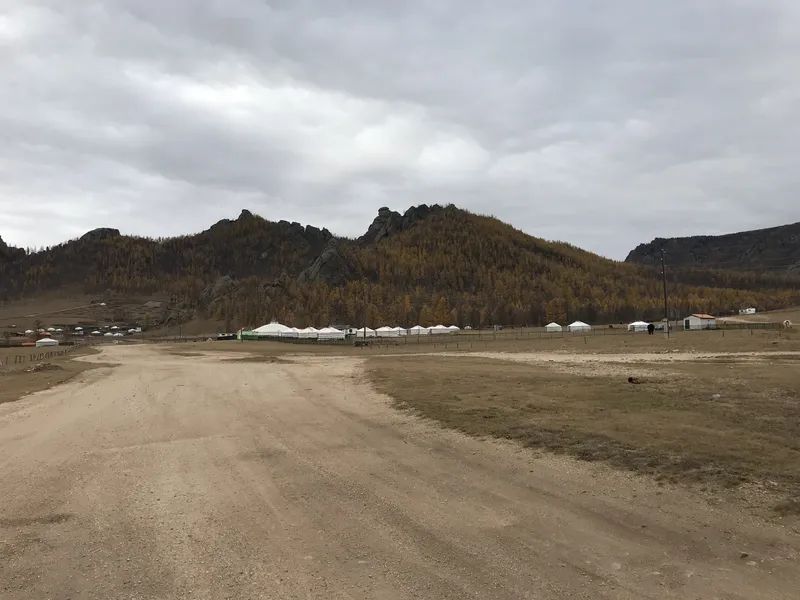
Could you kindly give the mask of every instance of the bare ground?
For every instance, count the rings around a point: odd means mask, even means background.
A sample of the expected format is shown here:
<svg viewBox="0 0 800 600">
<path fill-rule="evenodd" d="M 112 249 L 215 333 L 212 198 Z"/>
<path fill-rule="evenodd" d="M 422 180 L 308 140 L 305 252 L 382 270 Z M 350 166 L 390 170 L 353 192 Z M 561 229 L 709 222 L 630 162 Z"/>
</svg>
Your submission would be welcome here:
<svg viewBox="0 0 800 600">
<path fill-rule="evenodd" d="M 28 394 L 44 390 L 66 382 L 87 371 L 97 367 L 96 363 L 74 360 L 79 357 L 92 354 L 98 351 L 88 347 L 76 348 L 61 356 L 49 356 L 52 350 L 59 351 L 59 348 L 29 348 L 0 348 L 0 404 L 15 401 Z M 24 361 L 17 364 L 13 359 L 17 356 L 24 356 Z M 43 355 L 48 356 L 40 361 L 37 357 Z M 8 366 L 5 360 L 6 356 L 10 358 Z"/>
<path fill-rule="evenodd" d="M 358 357 L 316 358 L 295 363 L 242 363 L 210 357 L 179 357 L 144 346 L 117 346 L 89 359 L 120 364 L 81 375 L 82 379 L 0 407 L 0 595 L 9 600 L 56 598 L 382 598 L 547 598 L 626 599 L 657 598 L 794 599 L 800 586 L 800 539 L 797 533 L 725 506 L 712 506 L 680 487 L 658 486 L 632 474 L 563 457 L 536 456 L 514 443 L 483 441 L 432 425 L 391 408 L 389 399 L 368 389 Z"/>
</svg>

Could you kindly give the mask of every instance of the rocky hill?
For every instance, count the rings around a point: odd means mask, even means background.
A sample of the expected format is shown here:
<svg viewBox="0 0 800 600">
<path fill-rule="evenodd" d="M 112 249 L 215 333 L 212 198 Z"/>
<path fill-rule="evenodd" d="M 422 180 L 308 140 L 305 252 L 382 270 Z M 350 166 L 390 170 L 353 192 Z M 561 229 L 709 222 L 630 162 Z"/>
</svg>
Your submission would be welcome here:
<svg viewBox="0 0 800 600">
<path fill-rule="evenodd" d="M 676 238 L 657 238 L 646 244 L 640 244 L 626 257 L 626 262 L 654 265 L 659 264 L 661 249 L 665 251 L 670 266 L 757 271 L 764 270 L 800 274 L 800 222 L 788 225 L 717 236 L 699 236 Z"/>
<path fill-rule="evenodd" d="M 15 299 L 80 286 L 84 293 L 103 294 L 104 298 L 159 293 L 168 294 L 172 314 L 227 322 L 244 328 L 276 318 L 297 326 L 360 323 L 366 310 L 371 326 L 386 324 L 535 325 L 551 320 L 605 322 L 660 318 L 662 312 L 661 282 L 657 270 L 650 266 L 615 262 L 565 244 L 537 239 L 493 218 L 469 213 L 453 206 L 421 205 L 400 213 L 383 207 L 364 235 L 356 239 L 337 238 L 325 229 L 282 221 L 274 223 L 245 211 L 235 220 L 223 220 L 200 234 L 157 240 L 127 236 L 114 229 L 97 229 L 75 240 L 33 254 L 0 245 L 0 299 Z M 752 303 L 765 309 L 800 304 L 799 280 L 785 275 L 670 269 L 670 305 L 677 315 L 690 311 L 717 312 Z"/>
</svg>

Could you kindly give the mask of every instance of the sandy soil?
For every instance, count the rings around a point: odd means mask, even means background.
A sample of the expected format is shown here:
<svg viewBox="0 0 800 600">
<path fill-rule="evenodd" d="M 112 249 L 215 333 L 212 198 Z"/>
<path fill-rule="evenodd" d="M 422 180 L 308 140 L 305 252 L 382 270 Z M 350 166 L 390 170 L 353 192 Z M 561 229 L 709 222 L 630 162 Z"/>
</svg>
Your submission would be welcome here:
<svg viewBox="0 0 800 600">
<path fill-rule="evenodd" d="M 473 439 L 441 429 L 394 410 L 363 383 L 358 358 L 296 363 L 234 363 L 213 357 L 178 357 L 147 347 L 116 346 L 86 360 L 121 363 L 118 367 L 97 369 L 66 385 L 0 407 L 0 598 L 11 600 L 85 598 L 268 599 L 295 598 L 538 598 L 719 598 L 723 599 L 796 598 L 800 583 L 800 534 L 723 507 L 713 507 L 683 489 L 659 487 L 633 475 L 557 457 L 541 457 L 513 445 Z"/>
</svg>

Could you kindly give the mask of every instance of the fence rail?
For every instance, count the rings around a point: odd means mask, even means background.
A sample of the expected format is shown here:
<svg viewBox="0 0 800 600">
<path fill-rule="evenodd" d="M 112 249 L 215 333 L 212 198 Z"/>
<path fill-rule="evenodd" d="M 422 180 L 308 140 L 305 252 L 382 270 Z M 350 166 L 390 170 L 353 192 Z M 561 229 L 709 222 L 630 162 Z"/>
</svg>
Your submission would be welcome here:
<svg viewBox="0 0 800 600">
<path fill-rule="evenodd" d="M 29 363 L 38 362 L 64 356 L 71 353 L 77 346 L 65 346 L 57 349 L 43 352 L 24 354 L 19 354 L 0 356 L 0 360 L 2 361 L 2 365 L 6 367 L 19 366 Z"/>
</svg>

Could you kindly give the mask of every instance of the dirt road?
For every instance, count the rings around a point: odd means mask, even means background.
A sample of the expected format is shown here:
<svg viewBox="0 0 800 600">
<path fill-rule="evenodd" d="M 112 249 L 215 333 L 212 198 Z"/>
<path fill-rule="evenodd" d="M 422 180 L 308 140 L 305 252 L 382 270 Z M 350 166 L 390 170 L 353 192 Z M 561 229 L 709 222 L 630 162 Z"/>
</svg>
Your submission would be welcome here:
<svg viewBox="0 0 800 600">
<path fill-rule="evenodd" d="M 626 599 L 659 598 L 725 599 L 796 598 L 800 584 L 800 534 L 760 522 L 730 508 L 712 507 L 680 489 L 661 488 L 630 475 L 556 457 L 540 457 L 506 444 L 469 439 L 396 412 L 364 386 L 356 359 L 343 358 L 294 364 L 224 362 L 218 358 L 169 356 L 151 348 L 114 347 L 86 360 L 121 363 L 115 369 L 97 369 L 64 386 L 0 407 L 0 599 L 117 599 L 450 598 L 603 598 Z"/>
</svg>

